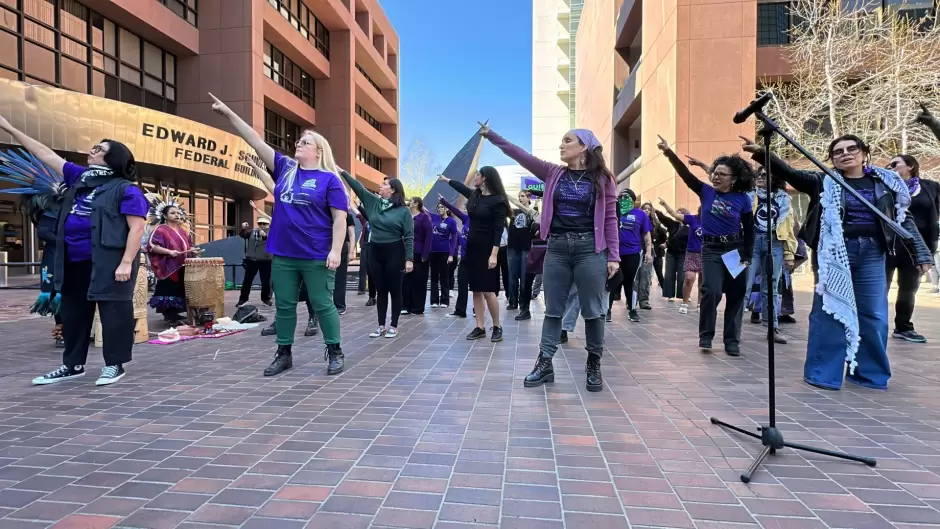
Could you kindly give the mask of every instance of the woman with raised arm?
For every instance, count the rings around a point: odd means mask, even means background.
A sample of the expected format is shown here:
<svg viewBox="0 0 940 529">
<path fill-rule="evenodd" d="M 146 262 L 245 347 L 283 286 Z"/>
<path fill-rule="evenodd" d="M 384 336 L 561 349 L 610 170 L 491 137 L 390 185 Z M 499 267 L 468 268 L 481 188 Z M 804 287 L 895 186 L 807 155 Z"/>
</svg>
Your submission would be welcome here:
<svg viewBox="0 0 940 529">
<path fill-rule="evenodd" d="M 748 288 L 746 269 L 753 251 L 754 235 L 754 224 L 751 200 L 746 193 L 753 189 L 754 179 L 754 169 L 739 155 L 717 157 L 709 169 L 710 186 L 699 180 L 670 148 L 667 142 L 660 136 L 659 148 L 688 187 L 700 197 L 702 203 L 701 210 L 702 234 L 702 270 L 701 307 L 699 320 L 699 346 L 704 351 L 710 351 L 715 333 L 718 305 L 724 293 L 726 297 L 723 336 L 726 354 L 733 356 L 740 356 L 740 336 L 744 304 Z M 724 262 L 724 257 L 732 252 L 737 252 L 737 261 L 745 267 L 732 272 Z"/>
<path fill-rule="evenodd" d="M 342 176 L 361 202 L 364 215 L 368 220 L 370 232 L 368 258 L 369 275 L 375 284 L 377 299 L 376 305 L 378 320 L 378 328 L 368 336 L 375 338 L 395 338 L 398 333 L 398 324 L 403 302 L 403 273 L 412 273 L 414 266 L 414 222 L 412 213 L 407 206 L 402 182 L 396 178 L 386 178 L 379 186 L 378 195 L 372 193 L 347 172 L 343 171 Z M 390 326 L 386 326 L 390 297 L 391 303 Z"/>
<path fill-rule="evenodd" d="M 459 250 L 459 259 L 457 273 L 457 296 L 454 309 L 448 316 L 455 318 L 467 318 L 466 310 L 469 294 L 469 280 L 470 276 L 469 263 L 466 258 L 467 252 L 467 239 L 470 227 L 468 215 L 454 204 L 446 200 L 442 195 L 438 194 L 440 204 L 444 205 L 450 213 L 459 219 L 461 223 L 461 229 L 458 242 Z"/>
<path fill-rule="evenodd" d="M 891 375 L 887 350 L 888 328 L 888 308 L 886 290 L 886 255 L 895 253 L 897 236 L 869 207 L 822 172 L 797 170 L 775 156 L 767 156 L 762 147 L 744 137 L 744 151 L 752 153 L 754 160 L 769 169 L 774 178 L 780 178 L 810 198 L 809 211 L 799 236 L 814 250 L 812 255 L 817 282 L 810 319 L 806 360 L 804 366 L 804 379 L 808 384 L 824 389 L 839 390 L 845 380 L 864 387 L 885 390 Z M 885 215 L 901 224 L 914 237 L 907 249 L 921 275 L 926 272 L 934 261 L 910 214 L 911 195 L 907 185 L 897 173 L 870 165 L 870 148 L 856 135 L 845 135 L 833 140 L 828 147 L 828 158 L 847 184 Z"/>
<path fill-rule="evenodd" d="M 489 312 L 493 322 L 491 342 L 499 342 L 503 338 L 498 301 L 499 281 L 498 255 L 502 236 L 511 208 L 500 176 L 495 168 L 488 166 L 478 169 L 471 182 L 473 190 L 461 183 L 440 175 L 439 179 L 467 198 L 467 214 L 471 222 L 467 243 L 466 261 L 469 274 L 469 289 L 473 294 L 474 314 L 476 326 L 466 339 L 474 340 L 486 337 L 484 303 Z"/>
<path fill-rule="evenodd" d="M 63 179 L 66 188 L 57 222 L 55 259 L 52 276 L 55 290 L 61 294 L 61 310 L 65 343 L 62 366 L 33 380 L 34 385 L 52 384 L 84 376 L 96 308 L 99 313 L 102 328 L 104 367 L 95 385 L 112 385 L 125 376 L 124 365 L 131 361 L 134 342 L 134 321 L 133 298 L 139 266 L 139 256 L 149 205 L 142 191 L 135 185 L 136 163 L 130 150 L 120 142 L 104 139 L 92 146 L 87 155 L 87 167 L 68 162 L 49 148 L 13 127 L 4 117 L 0 116 L 0 128 Z"/>
<path fill-rule="evenodd" d="M 274 204 L 271 227 L 267 242 L 267 251 L 273 255 L 272 280 L 276 303 L 277 352 L 273 361 L 264 371 L 264 376 L 273 376 L 293 367 L 292 348 L 297 317 L 297 306 L 301 282 L 305 283 L 307 293 L 313 304 L 326 346 L 324 359 L 328 361 L 327 375 L 339 374 L 344 369 L 344 354 L 341 347 L 340 319 L 333 298 L 336 270 L 341 264 L 343 243 L 346 235 L 349 198 L 340 178 L 329 143 L 320 135 L 310 130 L 303 131 L 295 146 L 294 158 L 275 152 L 257 133 L 225 104 L 210 94 L 214 101 L 212 109 L 227 118 L 238 133 L 257 153 L 266 166 L 273 168 L 272 177 L 275 183 Z"/>
<path fill-rule="evenodd" d="M 562 137 L 559 149 L 561 165 L 541 160 L 507 141 L 484 125 L 481 132 L 488 140 L 545 183 L 540 225 L 540 238 L 547 240 L 548 245 L 543 267 L 543 275 L 546 286 L 545 313 L 538 359 L 535 366 L 524 382 L 525 387 L 535 387 L 554 380 L 552 360 L 562 334 L 562 319 L 572 286 L 576 286 L 585 323 L 587 358 L 586 369 L 586 386 L 589 391 L 599 391 L 604 387 L 600 362 L 604 346 L 604 329 L 607 304 L 606 282 L 620 268 L 620 260 L 616 186 L 614 176 L 606 166 L 600 142 L 589 129 L 572 129 Z"/>
<path fill-rule="evenodd" d="M 660 197 L 659 203 L 673 219 L 681 222 L 687 233 L 685 244 L 686 251 L 683 260 L 683 277 L 681 293 L 682 298 L 678 312 L 682 314 L 687 314 L 691 300 L 691 293 L 697 282 L 699 291 L 697 303 L 701 305 L 702 267 L 701 253 L 702 247 L 701 208 L 696 215 L 691 215 L 687 209 L 681 208 L 674 210 Z"/>
</svg>

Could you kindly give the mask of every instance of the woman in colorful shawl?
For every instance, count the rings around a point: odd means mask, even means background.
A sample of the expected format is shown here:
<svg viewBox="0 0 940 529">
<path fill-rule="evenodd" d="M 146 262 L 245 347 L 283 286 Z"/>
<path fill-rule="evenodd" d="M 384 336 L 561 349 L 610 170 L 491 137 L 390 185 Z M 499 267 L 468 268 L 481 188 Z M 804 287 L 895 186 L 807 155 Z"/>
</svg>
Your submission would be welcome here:
<svg viewBox="0 0 940 529">
<path fill-rule="evenodd" d="M 183 322 L 186 309 L 186 298 L 184 284 L 184 262 L 191 254 L 198 255 L 202 250 L 192 247 L 188 233 L 184 225 L 185 213 L 178 202 L 173 201 L 156 206 L 159 223 L 148 239 L 146 250 L 148 252 L 152 270 L 157 280 L 154 293 L 148 303 L 159 313 L 163 314 L 165 322 L 171 326 L 179 325 Z"/>
<path fill-rule="evenodd" d="M 766 155 L 762 147 L 744 137 L 744 150 L 752 154 L 755 161 L 770 169 L 774 178 L 780 178 L 800 192 L 807 194 L 811 201 L 800 236 L 812 249 L 817 282 L 810 319 L 807 352 L 804 368 L 804 380 L 809 384 L 823 389 L 840 390 L 844 379 L 863 387 L 885 390 L 891 375 L 887 351 L 888 325 L 888 307 L 886 291 L 886 256 L 894 253 L 898 236 L 869 209 L 870 204 L 905 228 L 914 237 L 905 243 L 920 273 L 926 273 L 933 261 L 932 257 L 908 211 L 912 199 L 907 186 L 897 173 L 870 165 L 870 149 L 862 139 L 854 135 L 844 135 L 830 142 L 827 154 L 835 169 L 852 189 L 866 200 L 861 202 L 853 193 L 846 193 L 836 181 L 821 172 L 796 170 L 779 158 Z"/>
</svg>

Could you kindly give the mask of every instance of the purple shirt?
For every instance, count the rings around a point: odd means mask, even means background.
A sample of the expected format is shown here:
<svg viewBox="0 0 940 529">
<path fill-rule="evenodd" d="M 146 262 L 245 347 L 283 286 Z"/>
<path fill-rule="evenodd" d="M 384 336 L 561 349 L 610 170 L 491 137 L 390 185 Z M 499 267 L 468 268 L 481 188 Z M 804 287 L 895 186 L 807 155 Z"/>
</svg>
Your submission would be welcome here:
<svg viewBox="0 0 940 529">
<path fill-rule="evenodd" d="M 730 236 L 737 235 L 742 232 L 741 218 L 744 213 L 752 213 L 753 202 L 745 193 L 735 192 L 719 193 L 709 185 L 705 184 L 700 195 L 702 206 L 702 230 L 704 235 L 713 236 Z"/>
<path fill-rule="evenodd" d="M 467 214 L 445 199 L 442 199 L 441 202 L 453 215 L 460 219 L 461 223 L 461 228 L 458 239 L 459 255 L 462 258 L 466 256 L 466 250 L 467 238 L 469 231 L 469 218 Z"/>
<path fill-rule="evenodd" d="M 275 183 L 275 202 L 266 250 L 273 255 L 290 258 L 313 260 L 325 260 L 332 248 L 333 217 L 332 209 L 348 212 L 349 200 L 339 176 L 326 171 L 314 169 L 301 169 L 292 158 L 276 153 L 273 176 Z M 296 171 L 293 177 L 288 176 L 296 165 Z"/>
<path fill-rule="evenodd" d="M 500 149 L 508 156 L 513 159 L 534 176 L 545 182 L 542 206 L 539 237 L 543 240 L 548 240 L 554 215 L 554 195 L 559 179 L 568 172 L 567 168 L 556 164 L 550 163 L 533 156 L 519 147 L 511 143 L 492 131 L 488 131 L 485 136 L 492 144 Z M 595 205 L 593 215 L 593 229 L 596 252 L 608 251 L 607 258 L 608 262 L 619 262 L 619 233 L 616 200 L 617 196 L 616 185 L 612 179 L 605 176 L 599 179 L 602 183 L 595 191 Z"/>
<path fill-rule="evenodd" d="M 698 253 L 702 253 L 702 227 L 700 218 L 696 215 L 688 214 L 684 216 L 683 222 L 689 227 L 688 233 L 687 252 Z"/>
<path fill-rule="evenodd" d="M 457 245 L 458 231 L 456 221 L 449 216 L 444 218 L 436 214 L 431 214 L 433 235 L 431 253 L 446 253 L 453 256 Z"/>
<path fill-rule="evenodd" d="M 643 235 L 652 232 L 652 224 L 650 219 L 645 212 L 638 208 L 634 209 L 621 216 L 619 220 L 620 232 L 620 252 L 621 256 L 630 255 L 640 253 L 644 248 Z"/>
<path fill-rule="evenodd" d="M 68 261 L 73 262 L 87 261 L 92 259 L 92 227 L 91 223 L 92 203 L 95 197 L 95 188 L 88 192 L 76 194 L 75 201 L 65 220 L 64 229 L 64 237 Z M 122 215 L 146 218 L 149 209 L 149 205 L 141 190 L 135 185 L 130 185 L 125 190 L 120 209 Z M 66 186 L 71 187 L 79 180 L 87 168 L 67 161 L 62 169 Z"/>
<path fill-rule="evenodd" d="M 433 231 L 431 216 L 424 212 L 413 216 L 414 226 L 414 253 L 415 259 L 419 258 L 423 261 L 427 260 L 432 247 Z"/>
</svg>

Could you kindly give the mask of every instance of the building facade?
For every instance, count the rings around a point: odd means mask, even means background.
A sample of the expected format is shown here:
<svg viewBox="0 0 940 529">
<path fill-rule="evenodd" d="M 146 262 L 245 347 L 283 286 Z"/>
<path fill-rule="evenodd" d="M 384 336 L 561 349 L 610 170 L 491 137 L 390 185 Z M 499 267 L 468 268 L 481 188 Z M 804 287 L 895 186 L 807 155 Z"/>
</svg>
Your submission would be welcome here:
<svg viewBox="0 0 940 529">
<path fill-rule="evenodd" d="M 195 226 L 197 244 L 233 236 L 241 222 L 253 222 L 254 214 L 248 200 L 262 200 L 268 194 L 244 163 L 244 158 L 255 154 L 211 108 L 210 92 L 228 104 L 276 149 L 290 155 L 302 129 L 315 129 L 330 141 L 337 164 L 374 189 L 384 176 L 398 174 L 399 141 L 398 90 L 398 37 L 376 0 L 0 0 L 0 113 L 66 157 L 83 163 L 85 150 L 104 136 L 126 143 L 136 155 L 143 188 L 172 187 L 186 201 Z M 35 261 L 39 251 L 33 230 L 14 201 L 0 194 L 1 251 L 6 251 L 11 262 Z M 41 86 L 38 105 L 22 105 L 23 82 Z M 0 134 L 0 147 L 9 148 L 12 139 Z"/>
<path fill-rule="evenodd" d="M 547 160 L 557 160 L 560 140 L 564 133 L 571 129 L 576 119 L 576 37 L 585 0 L 533 0 L 532 55 L 532 151 L 534 155 Z"/>
<path fill-rule="evenodd" d="M 741 125 L 732 124 L 731 117 L 754 98 L 762 78 L 786 78 L 790 71 L 785 52 L 792 24 L 788 1 L 772 0 L 597 0 L 590 15 L 586 7 L 583 18 L 578 53 L 591 45 L 606 46 L 612 34 L 616 56 L 611 59 L 598 49 L 601 65 L 583 70 L 578 78 L 579 94 L 595 86 L 598 98 L 604 97 L 596 87 L 610 86 L 613 71 L 614 96 L 610 139 L 614 173 L 620 173 L 636 162 L 639 167 L 627 184 L 646 200 L 662 197 L 676 206 L 696 206 L 699 200 L 677 178 L 673 169 L 657 149 L 658 135 L 662 135 L 679 155 L 711 160 L 719 154 L 740 152 L 739 135 L 753 137 L 755 130 L 753 120 Z M 937 12 L 935 0 L 842 0 L 846 9 L 904 9 L 917 18 Z M 579 121 L 603 130 L 604 119 L 598 105 L 579 103 Z M 603 18 L 613 8 L 615 15 L 611 20 Z"/>
</svg>

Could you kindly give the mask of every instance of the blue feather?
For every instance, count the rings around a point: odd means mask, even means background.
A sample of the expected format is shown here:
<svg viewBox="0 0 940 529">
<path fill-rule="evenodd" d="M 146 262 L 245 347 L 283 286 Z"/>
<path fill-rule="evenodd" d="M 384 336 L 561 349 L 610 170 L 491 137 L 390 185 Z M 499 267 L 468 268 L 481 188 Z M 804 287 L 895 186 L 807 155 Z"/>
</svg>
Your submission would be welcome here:
<svg viewBox="0 0 940 529">
<path fill-rule="evenodd" d="M 23 149 L 16 151 L 0 151 L 0 181 L 12 183 L 22 187 L 0 190 L 0 193 L 27 195 L 28 194 L 55 194 L 59 186 L 64 183 L 63 178 L 39 159 Z"/>
</svg>

